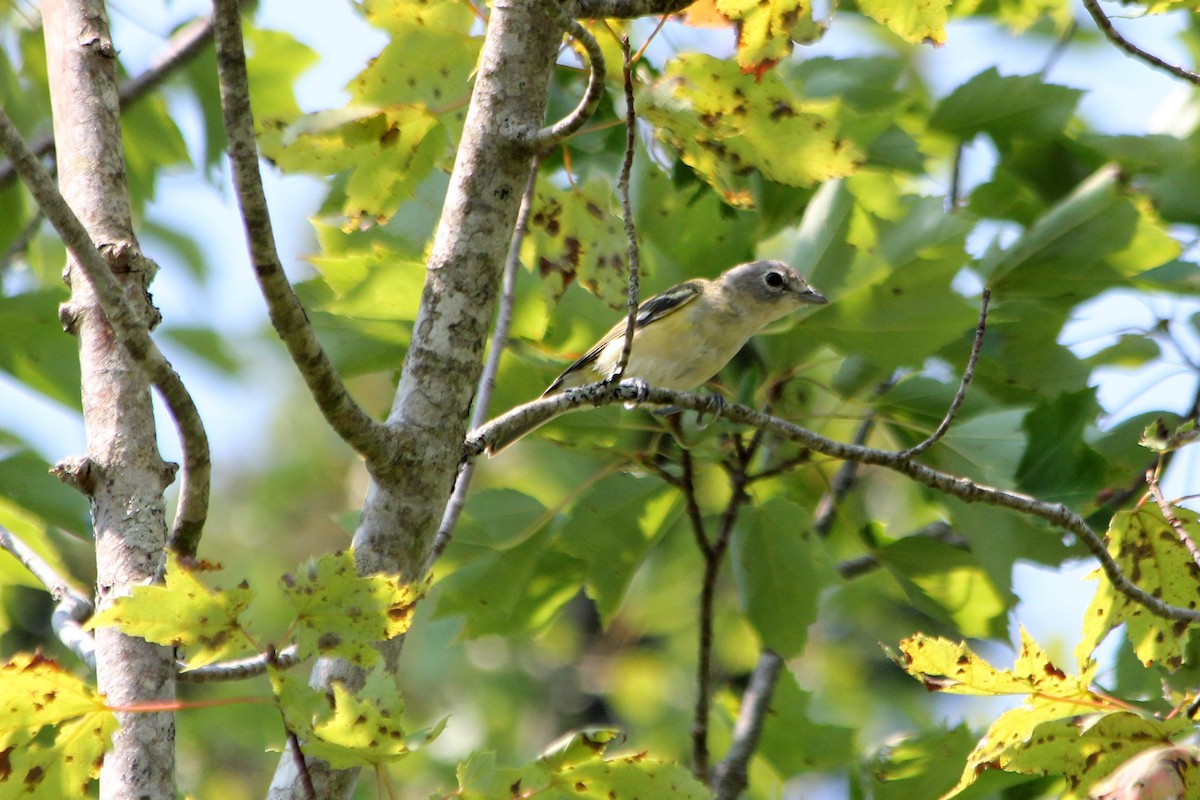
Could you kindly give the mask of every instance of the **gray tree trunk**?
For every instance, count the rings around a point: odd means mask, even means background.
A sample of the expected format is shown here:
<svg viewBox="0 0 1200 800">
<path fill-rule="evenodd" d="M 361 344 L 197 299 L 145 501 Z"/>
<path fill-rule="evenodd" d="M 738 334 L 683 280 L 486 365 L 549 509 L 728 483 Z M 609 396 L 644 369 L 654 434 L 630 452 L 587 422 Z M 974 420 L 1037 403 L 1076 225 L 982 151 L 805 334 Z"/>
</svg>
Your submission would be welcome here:
<svg viewBox="0 0 1200 800">
<path fill-rule="evenodd" d="M 78 336 L 82 376 L 82 399 L 87 442 L 87 471 L 97 556 L 97 607 L 101 609 L 153 575 L 167 538 L 163 494 L 172 473 L 159 456 L 149 386 L 144 373 L 118 344 L 90 285 L 81 271 L 69 262 L 65 273 L 72 296 L 61 312 L 64 325 Z M 148 323 L 157 317 L 146 292 L 154 267 L 140 255 L 132 227 L 121 140 L 114 50 L 103 3 L 98 0 L 49 0 L 42 2 L 60 190 Z M 117 713 L 121 727 L 104 762 L 100 780 L 100 798 L 174 798 L 174 727 L 171 713 Z M 174 663 L 172 651 L 110 629 L 96 631 L 98 684 L 112 706 L 175 699 Z"/>
</svg>

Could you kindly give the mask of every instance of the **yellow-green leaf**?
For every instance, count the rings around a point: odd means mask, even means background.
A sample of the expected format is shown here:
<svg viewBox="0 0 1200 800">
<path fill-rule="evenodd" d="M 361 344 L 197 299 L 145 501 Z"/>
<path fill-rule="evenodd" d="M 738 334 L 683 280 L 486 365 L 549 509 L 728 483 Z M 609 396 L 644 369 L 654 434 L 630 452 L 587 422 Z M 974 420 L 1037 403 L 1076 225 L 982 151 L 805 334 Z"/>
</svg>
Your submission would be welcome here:
<svg viewBox="0 0 1200 800">
<path fill-rule="evenodd" d="M 397 575 L 377 574 L 362 577 L 358 575 L 352 553 L 345 551 L 307 562 L 295 577 L 287 576 L 283 579 L 285 597 L 297 612 L 297 645 L 302 658 L 313 654 L 342 657 L 368 667 L 378 661 L 379 655 L 370 643 L 388 640 L 408 630 L 415 604 L 422 594 L 422 589 L 401 582 Z"/>
<path fill-rule="evenodd" d="M 1070 789 L 1061 796 L 1065 800 L 1082 800 L 1091 796 L 1087 789 L 1137 752 L 1167 744 L 1176 736 L 1192 728 L 1192 721 L 1178 717 L 1166 721 L 1142 717 L 1126 710 L 1100 715 L 1075 715 L 1030 725 L 1028 718 L 1006 726 L 1008 737 L 1003 747 L 988 747 L 989 741 L 1002 735 L 997 730 L 1003 717 L 994 724 L 981 744 L 969 758 L 958 786 L 945 796 L 950 797 L 973 782 L 985 769 L 996 769 L 1033 775 L 1060 775 L 1066 778 Z"/>
<path fill-rule="evenodd" d="M 997 669 L 972 651 L 965 643 L 919 634 L 902 641 L 899 646 L 903 657 L 899 663 L 911 675 L 921 680 L 929 690 L 955 694 L 994 696 L 999 695 L 1043 693 L 1060 699 L 1087 698 L 1091 696 L 1088 687 L 1092 671 L 1076 676 L 1068 676 L 1053 664 L 1043 649 L 1022 629 L 1022 644 L 1021 651 L 1012 670 Z"/>
<path fill-rule="evenodd" d="M 1155 504 L 1145 504 L 1135 510 L 1119 512 L 1112 517 L 1107 534 L 1108 549 L 1124 573 L 1142 589 L 1167 603 L 1184 607 L 1194 607 L 1200 588 L 1200 570 L 1175 531 Z M 1081 664 L 1090 663 L 1091 654 L 1112 629 L 1123 623 L 1126 627 L 1126 636 L 1138 657 L 1147 665 L 1158 663 L 1172 670 L 1181 666 L 1189 631 L 1189 626 L 1157 616 L 1119 592 L 1096 570 L 1091 576 L 1102 579 L 1085 616 L 1082 638 L 1076 648 L 1076 656 Z M 1200 526 L 1195 512 L 1175 506 L 1174 512 L 1193 542 L 1200 540 Z"/>
<path fill-rule="evenodd" d="M 174 555 L 169 555 L 164 585 L 134 586 L 130 595 L 117 598 L 112 605 L 98 612 L 87 624 L 91 628 L 115 625 L 124 632 L 158 644 L 182 648 L 187 668 L 192 669 L 243 653 L 252 648 L 253 642 L 242 627 L 239 617 L 253 599 L 253 592 L 245 585 L 226 590 L 212 590 L 200 582 L 195 573 L 181 566 Z"/>
<path fill-rule="evenodd" d="M 737 61 L 743 72 L 759 74 L 790 54 L 793 48 L 793 40 L 811 41 L 819 36 L 820 29 L 813 20 L 811 3 L 806 0 L 716 0 L 716 10 L 724 17 L 734 23 L 737 33 Z"/>
<path fill-rule="evenodd" d="M 89 782 L 97 776 L 104 752 L 108 749 L 117 725 L 115 718 L 95 691 L 53 662 L 38 655 L 21 655 L 0 666 L 0 683 L 4 693 L 0 705 L 0 764 L 0 797 L 86 797 Z"/>
<path fill-rule="evenodd" d="M 896 0 L 859 0 L 858 6 L 863 13 L 884 25 L 894 33 L 911 43 L 926 43 L 936 45 L 944 44 L 946 40 L 945 26 L 948 18 L 950 0 L 913 0 L 909 2 L 896 2 Z"/>
</svg>

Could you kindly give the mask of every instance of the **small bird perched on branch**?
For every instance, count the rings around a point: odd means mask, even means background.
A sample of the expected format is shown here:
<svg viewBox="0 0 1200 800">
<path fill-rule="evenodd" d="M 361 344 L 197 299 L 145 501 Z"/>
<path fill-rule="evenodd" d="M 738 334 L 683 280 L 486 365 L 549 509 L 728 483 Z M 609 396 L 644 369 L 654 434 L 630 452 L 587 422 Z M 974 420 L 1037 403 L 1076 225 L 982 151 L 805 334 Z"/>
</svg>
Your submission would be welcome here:
<svg viewBox="0 0 1200 800">
<path fill-rule="evenodd" d="M 696 279 L 681 283 L 640 303 L 635 319 L 632 347 L 623 378 L 640 379 L 650 386 L 676 390 L 691 390 L 713 378 L 754 334 L 806 304 L 827 304 L 827 299 L 808 284 L 789 264 L 774 260 L 761 260 L 733 266 L 714 280 Z M 623 319 L 549 385 L 543 397 L 570 388 L 612 378 L 616 374 L 624 344 L 627 321 Z M 510 439 L 492 444 L 488 452 L 495 454 L 529 431 Z"/>
</svg>

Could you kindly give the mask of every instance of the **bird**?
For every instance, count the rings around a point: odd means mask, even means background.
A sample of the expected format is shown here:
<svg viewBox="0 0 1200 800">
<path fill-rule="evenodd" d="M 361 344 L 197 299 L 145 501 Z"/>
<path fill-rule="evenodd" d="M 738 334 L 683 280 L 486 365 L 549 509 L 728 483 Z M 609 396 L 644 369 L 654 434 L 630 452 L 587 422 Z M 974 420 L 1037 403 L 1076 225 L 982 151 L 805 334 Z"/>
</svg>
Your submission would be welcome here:
<svg viewBox="0 0 1200 800">
<path fill-rule="evenodd" d="M 650 386 L 681 391 L 694 389 L 715 376 L 754 334 L 805 305 L 827 304 L 827 298 L 813 287 L 791 266 L 780 260 L 758 260 L 733 266 L 714 279 L 694 279 L 678 284 L 641 302 L 636 311 L 631 351 L 622 379 L 637 379 Z M 571 388 L 615 377 L 624 345 L 627 318 L 617 322 L 595 345 L 568 367 L 543 391 L 543 397 Z M 523 431 L 509 439 L 493 443 L 487 450 L 494 455 L 530 431 Z"/>
</svg>

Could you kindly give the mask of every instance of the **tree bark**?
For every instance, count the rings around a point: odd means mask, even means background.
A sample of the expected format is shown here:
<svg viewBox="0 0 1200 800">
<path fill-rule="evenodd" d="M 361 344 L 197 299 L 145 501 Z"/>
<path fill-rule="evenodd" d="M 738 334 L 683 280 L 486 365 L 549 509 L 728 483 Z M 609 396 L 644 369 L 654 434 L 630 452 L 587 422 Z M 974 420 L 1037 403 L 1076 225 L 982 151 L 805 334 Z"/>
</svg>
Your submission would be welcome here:
<svg viewBox="0 0 1200 800">
<path fill-rule="evenodd" d="M 60 310 L 64 326 L 78 336 L 92 516 L 97 555 L 97 608 L 102 608 L 153 576 L 167 537 L 163 493 L 173 474 L 158 453 L 148 378 L 118 343 L 85 274 L 69 262 L 63 275 L 71 288 L 71 300 Z M 149 326 L 158 317 L 146 291 L 154 266 L 141 256 L 133 233 L 121 142 L 114 48 L 103 3 L 98 0 L 48 0 L 42 4 L 60 189 Z M 117 713 L 121 726 L 105 759 L 100 780 L 100 798 L 168 798 L 174 796 L 174 724 L 170 713 Z M 174 664 L 171 650 L 108 629 L 96 631 L 98 684 L 111 706 L 174 699 Z"/>
<path fill-rule="evenodd" d="M 472 99 L 440 221 L 427 266 L 427 278 L 411 342 L 387 424 L 398 440 L 389 463 L 368 463 L 373 478 L 353 542 L 360 573 L 392 572 L 414 582 L 420 579 L 461 458 L 472 399 L 482 367 L 482 356 L 495 304 L 499 281 L 532 158 L 534 135 L 543 125 L 553 64 L 564 29 L 553 0 L 500 0 L 492 6 Z M 309 768 L 320 797 L 346 796 L 353 788 L 358 770 L 334 770 L 317 760 Z M 335 680 L 357 689 L 365 677 L 360 669 L 341 661 L 321 661 L 313 672 L 312 685 L 327 689 Z M 292 754 L 283 754 L 269 796 L 278 799 L 303 796 Z M 388 669 L 395 670 L 401 642 L 396 639 L 381 646 Z"/>
</svg>

